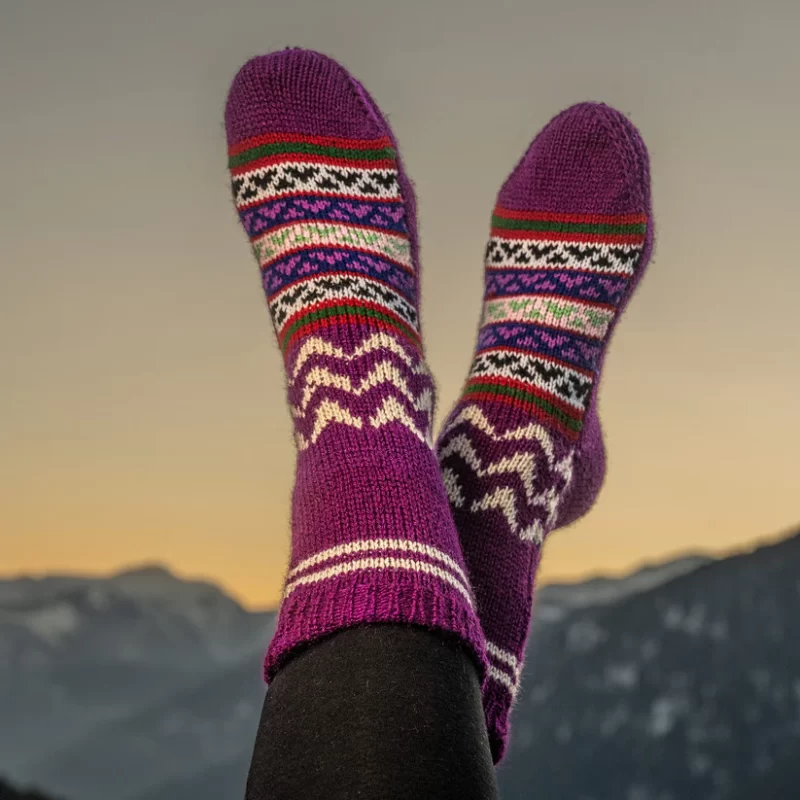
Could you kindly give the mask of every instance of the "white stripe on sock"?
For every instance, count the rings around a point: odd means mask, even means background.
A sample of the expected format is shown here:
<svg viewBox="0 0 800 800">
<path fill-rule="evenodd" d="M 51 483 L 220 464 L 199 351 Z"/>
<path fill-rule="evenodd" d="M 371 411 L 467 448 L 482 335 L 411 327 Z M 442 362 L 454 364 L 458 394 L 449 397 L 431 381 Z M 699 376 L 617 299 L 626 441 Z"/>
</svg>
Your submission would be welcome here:
<svg viewBox="0 0 800 800">
<path fill-rule="evenodd" d="M 486 646 L 487 654 L 498 661 L 511 667 L 513 671 L 516 680 L 518 683 L 521 673 L 521 663 L 514 654 L 509 651 L 503 649 L 491 642 L 487 641 Z"/>
<path fill-rule="evenodd" d="M 402 569 L 431 575 L 447 583 L 457 589 L 466 600 L 471 609 L 474 609 L 470 593 L 456 577 L 435 565 L 425 562 L 384 556 L 375 558 L 367 558 L 352 562 L 347 562 L 301 576 L 288 583 L 284 590 L 284 600 L 293 591 L 303 585 L 314 583 L 354 572 L 376 569 Z"/>
<path fill-rule="evenodd" d="M 339 545 L 320 552 L 302 561 L 288 573 L 287 580 L 291 580 L 296 574 L 324 561 L 343 556 L 375 550 L 396 550 L 426 555 L 445 564 L 462 579 L 465 588 L 470 586 L 469 580 L 456 561 L 446 553 L 430 545 L 412 540 L 383 538 L 378 539 L 358 540 Z"/>
<path fill-rule="evenodd" d="M 487 676 L 492 679 L 500 683 L 507 688 L 513 699 L 516 695 L 517 691 L 517 685 L 509 675 L 493 666 L 491 664 L 488 669 Z"/>
</svg>

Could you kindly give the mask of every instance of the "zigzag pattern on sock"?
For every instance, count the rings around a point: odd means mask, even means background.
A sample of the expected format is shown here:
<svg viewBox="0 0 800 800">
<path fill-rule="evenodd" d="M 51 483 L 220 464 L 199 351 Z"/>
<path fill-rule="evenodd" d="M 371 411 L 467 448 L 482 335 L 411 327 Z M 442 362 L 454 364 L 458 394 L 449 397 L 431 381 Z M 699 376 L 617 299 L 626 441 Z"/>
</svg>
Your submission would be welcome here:
<svg viewBox="0 0 800 800">
<path fill-rule="evenodd" d="M 435 387 L 423 356 L 419 319 L 419 263 L 415 195 L 387 119 L 364 88 L 341 65 L 319 53 L 291 48 L 251 59 L 237 73 L 228 96 L 225 115 L 232 194 L 260 270 L 270 316 L 282 354 L 288 401 L 297 448 L 291 509 L 291 552 L 275 628 L 264 663 L 264 675 L 270 683 L 297 651 L 343 629 L 368 624 L 417 625 L 462 642 L 474 662 L 481 682 L 486 672 L 485 639 L 432 442 Z"/>
<path fill-rule="evenodd" d="M 269 309 L 289 375 L 289 397 L 298 448 L 306 451 L 334 424 L 357 430 L 377 429 L 395 422 L 432 448 L 433 382 L 421 355 L 417 298 L 418 290 L 394 150 L 388 136 L 374 141 L 354 141 L 330 137 L 267 135 L 241 143 L 230 150 L 231 185 L 239 214 L 261 268 Z"/>
<path fill-rule="evenodd" d="M 475 513 L 496 509 L 500 512 L 508 529 L 523 542 L 540 544 L 555 522 L 559 501 L 572 476 L 573 451 L 554 439 L 546 428 L 535 421 L 501 433 L 489 420 L 478 404 L 471 404 L 464 407 L 449 420 L 438 441 L 438 456 L 451 507 Z M 496 452 L 498 443 L 505 443 L 501 456 L 493 460 L 483 459 L 477 454 Z M 508 443 L 514 443 L 513 449 L 508 449 Z"/>
<path fill-rule="evenodd" d="M 493 758 L 501 761 L 508 745 L 510 709 L 518 694 L 538 568 L 546 537 L 558 526 L 577 519 L 590 508 L 602 484 L 605 462 L 597 412 L 599 378 L 608 341 L 648 262 L 654 237 L 650 217 L 648 156 L 638 133 L 623 115 L 601 104 L 581 103 L 560 113 L 537 135 L 502 186 L 495 203 L 490 239 L 485 250 L 483 313 L 476 351 L 463 392 L 436 445 L 439 461 L 487 641 L 488 671 L 482 694 Z"/>
</svg>

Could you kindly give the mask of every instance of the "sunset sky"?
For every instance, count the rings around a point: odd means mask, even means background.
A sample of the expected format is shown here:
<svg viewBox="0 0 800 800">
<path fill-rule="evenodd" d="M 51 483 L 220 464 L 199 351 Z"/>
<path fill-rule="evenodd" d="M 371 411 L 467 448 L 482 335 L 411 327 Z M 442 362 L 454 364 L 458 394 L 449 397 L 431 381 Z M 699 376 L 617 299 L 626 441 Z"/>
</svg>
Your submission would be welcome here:
<svg viewBox="0 0 800 800">
<path fill-rule="evenodd" d="M 471 358 L 481 301 L 483 251 L 496 190 L 535 132 L 563 107 L 584 99 L 604 100 L 630 115 L 650 148 L 658 239 L 655 260 L 614 337 L 599 400 L 609 454 L 607 483 L 591 515 L 547 541 L 543 580 L 610 573 L 691 549 L 719 552 L 790 529 L 800 523 L 800 267 L 797 235 L 800 212 L 799 5 L 796 0 L 619 0 L 369 1 L 143 0 L 139 2 L 12 0 L 3 4 L 0 51 L 0 575 L 68 571 L 106 572 L 146 560 L 164 562 L 182 574 L 212 577 L 252 606 L 275 604 L 288 557 L 288 513 L 294 460 L 281 368 L 255 266 L 229 197 L 222 115 L 227 88 L 238 67 L 251 56 L 291 44 L 318 49 L 337 58 L 365 83 L 390 118 L 419 195 L 423 262 L 423 319 L 429 362 L 439 383 L 440 418 L 455 399 Z"/>
</svg>

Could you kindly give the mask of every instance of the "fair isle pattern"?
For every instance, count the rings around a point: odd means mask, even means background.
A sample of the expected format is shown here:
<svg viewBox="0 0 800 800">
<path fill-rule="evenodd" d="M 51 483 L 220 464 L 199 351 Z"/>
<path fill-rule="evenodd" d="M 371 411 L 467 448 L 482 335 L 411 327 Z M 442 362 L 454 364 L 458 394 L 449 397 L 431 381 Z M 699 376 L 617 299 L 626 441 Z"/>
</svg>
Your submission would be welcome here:
<svg viewBox="0 0 800 800">
<path fill-rule="evenodd" d="M 432 449 L 432 421 L 434 406 L 434 382 L 427 366 L 417 350 L 405 344 L 386 331 L 371 333 L 350 351 L 319 336 L 311 336 L 303 340 L 293 354 L 288 367 L 290 408 L 295 420 L 295 433 L 298 449 L 305 450 L 315 443 L 326 428 L 334 423 L 358 430 L 376 430 L 392 421 L 401 424 L 416 438 Z"/>
<path fill-rule="evenodd" d="M 597 274 L 633 276 L 641 249 L 641 245 L 615 243 L 615 244 L 584 243 L 564 241 L 531 240 L 507 238 L 499 235 L 491 237 L 487 247 L 485 265 L 488 271 L 515 269 L 538 270 L 556 270 L 567 269 Z"/>
<path fill-rule="evenodd" d="M 302 251 L 285 257 L 271 263 L 269 269 L 262 271 L 264 289 L 267 296 L 273 296 L 287 286 L 302 278 L 345 270 L 353 274 L 358 274 L 374 278 L 390 286 L 411 302 L 415 302 L 416 292 L 416 277 L 414 273 L 394 263 L 376 256 L 351 250 L 330 248 L 317 248 L 312 251 Z"/>
<path fill-rule="evenodd" d="M 410 354 L 394 337 L 381 332 L 371 335 L 349 354 L 342 348 L 320 337 L 310 337 L 304 341 L 294 357 L 290 377 L 291 384 L 295 383 L 303 368 L 315 357 L 326 357 L 338 360 L 344 365 L 363 357 L 378 354 L 384 357 L 389 356 L 398 360 L 414 375 L 431 377 L 428 367 L 422 359 Z"/>
<path fill-rule="evenodd" d="M 547 532 L 555 524 L 560 499 L 572 480 L 574 450 L 559 445 L 548 430 L 538 422 L 532 422 L 501 433 L 478 404 L 468 404 L 448 420 L 439 439 L 438 454 L 444 482 L 452 508 L 476 513 L 495 510 L 501 513 L 508 531 L 521 541 L 541 545 Z M 478 454 L 497 452 L 499 457 L 488 459 Z"/>
<path fill-rule="evenodd" d="M 404 206 L 400 192 L 395 152 L 388 137 L 373 141 L 349 141 L 335 137 L 265 135 L 236 145 L 228 151 L 233 191 L 240 217 L 261 268 L 268 306 L 289 373 L 289 398 L 298 450 L 309 450 L 332 424 L 361 432 L 376 431 L 393 422 L 401 425 L 417 440 L 432 448 L 433 382 L 421 356 L 417 304 L 418 288 Z"/>
<path fill-rule="evenodd" d="M 240 212 L 240 218 L 245 231 L 252 240 L 262 233 L 276 226 L 301 220 L 312 220 L 324 222 L 352 222 L 364 226 L 401 233 L 405 232 L 405 211 L 403 205 L 397 202 L 381 201 L 351 200 L 334 197 L 285 196 L 261 203 L 251 208 L 244 207 Z"/>
<path fill-rule="evenodd" d="M 479 352 L 474 359 L 470 373 L 470 378 L 517 380 L 523 383 L 530 383 L 559 398 L 577 409 L 582 410 L 588 401 L 593 384 L 593 377 L 591 373 L 547 356 L 497 348 L 486 352 Z"/>
<path fill-rule="evenodd" d="M 238 214 L 258 264 L 271 322 L 282 354 L 287 400 L 297 449 L 291 515 L 291 553 L 276 623 L 264 663 L 264 677 L 271 684 L 294 652 L 338 631 L 368 624 L 416 625 L 463 642 L 483 681 L 488 668 L 484 635 L 431 439 L 436 387 L 424 359 L 419 321 L 419 267 L 415 196 L 388 122 L 366 90 L 337 63 L 318 53 L 291 47 L 249 60 L 235 76 L 225 109 L 231 187 Z"/>
<path fill-rule="evenodd" d="M 492 237 L 486 249 L 486 287 L 479 347 L 464 393 L 464 398 L 515 405 L 573 441 L 579 438 L 595 379 L 595 373 L 605 341 L 625 292 L 634 276 L 645 240 L 647 218 L 645 214 L 591 215 L 512 211 L 497 205 L 492 220 Z"/>
<path fill-rule="evenodd" d="M 417 312 L 413 305 L 391 287 L 375 279 L 349 273 L 329 273 L 297 281 L 269 299 L 269 305 L 278 335 L 282 337 L 287 326 L 300 315 L 306 315 L 310 310 L 342 305 L 356 308 L 360 306 L 378 309 L 391 318 L 397 318 L 418 333 Z"/>
<path fill-rule="evenodd" d="M 419 347 L 419 325 L 416 307 L 418 290 L 394 150 L 388 136 L 375 141 L 353 141 L 330 137 L 272 134 L 243 142 L 229 149 L 229 162 L 236 205 L 261 268 L 268 304 L 284 355 L 302 339 L 336 325 L 356 322 L 369 328 L 390 331 Z M 343 416 L 343 424 L 355 425 L 356 416 Z"/>
<path fill-rule="evenodd" d="M 494 296 L 500 294 L 535 294 L 556 295 L 601 303 L 611 304 L 619 302 L 623 295 L 627 282 L 625 278 L 616 276 L 600 276 L 555 269 L 549 272 L 543 271 L 508 270 L 489 273 L 486 277 L 486 296 Z"/>
<path fill-rule="evenodd" d="M 234 175 L 232 179 L 233 192 L 237 208 L 250 208 L 259 203 L 279 197 L 298 195 L 315 195 L 340 197 L 358 200 L 400 200 L 400 192 L 396 169 L 391 167 L 374 169 L 344 165 L 336 166 L 310 162 L 279 162 Z"/>
<path fill-rule="evenodd" d="M 602 104 L 584 103 L 564 110 L 537 135 L 502 186 L 494 209 L 490 238 L 485 250 L 483 311 L 476 350 L 459 402 L 448 417 L 435 447 L 486 639 L 487 668 L 482 697 L 493 758 L 498 764 L 506 752 L 510 729 L 510 713 L 519 693 L 537 574 L 546 540 L 554 529 L 578 520 L 594 503 L 604 478 L 605 456 L 596 403 L 601 368 L 609 339 L 648 261 L 654 239 L 649 210 L 649 170 L 647 153 L 636 131 L 622 115 Z"/>
<path fill-rule="evenodd" d="M 506 323 L 513 322 L 536 323 L 548 327 L 579 333 L 589 338 L 602 339 L 607 331 L 614 314 L 613 308 L 557 296 L 543 295 L 514 295 L 506 297 L 491 298 L 485 302 L 482 323 Z"/>
<path fill-rule="evenodd" d="M 312 221 L 291 223 L 270 231 L 253 241 L 253 249 L 260 266 L 265 269 L 280 258 L 305 250 L 323 248 L 339 248 L 358 251 L 389 260 L 409 271 L 413 271 L 408 237 L 402 234 L 346 224 Z"/>
</svg>

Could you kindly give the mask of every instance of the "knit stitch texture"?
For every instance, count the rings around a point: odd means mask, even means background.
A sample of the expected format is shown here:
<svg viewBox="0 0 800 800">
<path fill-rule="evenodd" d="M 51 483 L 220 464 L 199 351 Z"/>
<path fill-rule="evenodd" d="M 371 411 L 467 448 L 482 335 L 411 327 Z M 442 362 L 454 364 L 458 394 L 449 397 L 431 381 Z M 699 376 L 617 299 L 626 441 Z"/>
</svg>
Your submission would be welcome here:
<svg viewBox="0 0 800 800">
<path fill-rule="evenodd" d="M 489 665 L 483 696 L 494 760 L 501 761 L 507 745 L 509 712 L 518 692 L 532 608 L 535 578 L 545 537 L 554 529 L 575 521 L 591 507 L 601 487 L 605 471 L 605 453 L 597 411 L 597 393 L 602 365 L 610 337 L 649 260 L 653 239 L 647 151 L 636 129 L 624 116 L 603 104 L 582 103 L 561 113 L 537 136 L 499 192 L 485 255 L 485 295 L 477 349 L 462 396 L 445 423 L 436 447 L 487 641 Z"/>
<path fill-rule="evenodd" d="M 390 622 L 419 625 L 466 642 L 482 678 L 485 673 L 485 643 L 430 435 L 435 401 L 434 384 L 423 356 L 419 314 L 419 266 L 414 193 L 399 156 L 394 135 L 372 98 L 339 64 L 315 52 L 291 49 L 252 59 L 235 76 L 225 111 L 234 202 L 259 264 L 270 314 L 284 361 L 298 454 L 291 523 L 291 557 L 274 636 L 265 660 L 265 676 L 269 682 L 293 652 L 341 629 L 367 623 Z"/>
</svg>

